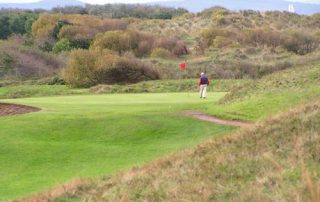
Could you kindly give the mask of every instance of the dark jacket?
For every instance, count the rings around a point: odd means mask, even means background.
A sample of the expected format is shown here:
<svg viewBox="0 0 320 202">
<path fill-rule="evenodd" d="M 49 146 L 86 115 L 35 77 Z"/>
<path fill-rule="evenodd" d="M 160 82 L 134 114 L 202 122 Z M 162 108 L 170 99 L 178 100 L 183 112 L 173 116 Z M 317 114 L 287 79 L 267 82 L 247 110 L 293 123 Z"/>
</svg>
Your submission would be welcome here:
<svg viewBox="0 0 320 202">
<path fill-rule="evenodd" d="M 202 76 L 199 80 L 198 85 L 200 86 L 201 85 L 205 85 L 205 84 L 209 85 L 210 81 L 209 80 L 206 76 Z"/>
</svg>

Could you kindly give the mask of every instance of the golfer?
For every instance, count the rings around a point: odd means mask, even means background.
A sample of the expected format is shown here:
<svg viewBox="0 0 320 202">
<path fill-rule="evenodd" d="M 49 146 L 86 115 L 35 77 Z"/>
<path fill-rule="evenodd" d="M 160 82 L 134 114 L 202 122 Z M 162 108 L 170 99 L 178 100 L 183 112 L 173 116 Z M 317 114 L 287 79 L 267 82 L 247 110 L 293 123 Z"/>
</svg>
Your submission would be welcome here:
<svg viewBox="0 0 320 202">
<path fill-rule="evenodd" d="M 204 74 L 202 71 L 201 76 L 198 83 L 200 90 L 200 98 L 206 99 L 206 91 L 209 84 L 210 83 L 209 80 L 205 74 L 205 72 Z"/>
</svg>

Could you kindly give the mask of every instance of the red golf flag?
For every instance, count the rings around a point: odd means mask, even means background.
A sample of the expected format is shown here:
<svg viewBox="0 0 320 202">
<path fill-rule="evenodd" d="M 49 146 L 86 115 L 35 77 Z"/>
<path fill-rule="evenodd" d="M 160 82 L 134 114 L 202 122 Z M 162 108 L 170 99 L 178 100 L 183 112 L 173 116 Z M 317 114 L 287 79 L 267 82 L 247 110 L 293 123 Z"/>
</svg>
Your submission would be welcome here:
<svg viewBox="0 0 320 202">
<path fill-rule="evenodd" d="M 187 66 L 186 63 L 182 63 L 179 65 L 181 70 L 186 70 Z"/>
</svg>

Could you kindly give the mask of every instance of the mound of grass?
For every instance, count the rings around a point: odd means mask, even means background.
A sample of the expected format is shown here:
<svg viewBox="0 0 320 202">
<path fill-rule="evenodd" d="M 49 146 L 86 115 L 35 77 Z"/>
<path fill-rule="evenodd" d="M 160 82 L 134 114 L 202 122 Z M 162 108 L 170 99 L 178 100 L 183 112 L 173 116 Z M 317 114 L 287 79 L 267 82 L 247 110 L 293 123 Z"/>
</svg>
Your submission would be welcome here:
<svg viewBox="0 0 320 202">
<path fill-rule="evenodd" d="M 283 71 L 266 76 L 259 80 L 253 80 L 244 85 L 235 88 L 224 98 L 223 102 L 234 102 L 234 101 L 247 99 L 249 97 L 254 97 L 262 94 L 273 93 L 277 93 L 282 92 L 286 90 L 306 90 L 312 87 L 318 87 L 320 83 L 320 63 L 294 68 L 292 69 Z"/>
<path fill-rule="evenodd" d="M 269 75 L 259 80 L 250 80 L 242 85 L 235 88 L 220 101 L 220 105 L 208 105 L 203 108 L 204 112 L 208 113 L 228 119 L 236 119 L 254 121 L 263 119 L 289 109 L 289 108 L 301 103 L 305 103 L 312 100 L 318 99 L 320 96 L 319 84 L 320 86 L 320 63 L 298 67 Z"/>
<path fill-rule="evenodd" d="M 71 201 L 75 199 L 89 201 L 224 201 L 293 201 L 297 199 L 304 201 L 319 201 L 319 185 L 320 169 L 319 165 L 320 139 L 320 101 L 312 103 L 302 106 L 264 122 L 254 128 L 247 131 L 243 131 L 197 146 L 195 149 L 180 153 L 168 158 L 154 162 L 138 169 L 133 169 L 129 172 L 122 173 L 112 177 L 93 182 L 83 186 L 74 193 L 67 193 L 57 201 Z"/>
<path fill-rule="evenodd" d="M 14 98 L 33 97 L 40 97 L 47 96 L 62 95 L 83 94 L 87 94 L 89 93 L 87 89 L 71 89 L 64 85 L 17 85 L 19 86 L 14 86 L 0 87 L 0 99 Z"/>
</svg>

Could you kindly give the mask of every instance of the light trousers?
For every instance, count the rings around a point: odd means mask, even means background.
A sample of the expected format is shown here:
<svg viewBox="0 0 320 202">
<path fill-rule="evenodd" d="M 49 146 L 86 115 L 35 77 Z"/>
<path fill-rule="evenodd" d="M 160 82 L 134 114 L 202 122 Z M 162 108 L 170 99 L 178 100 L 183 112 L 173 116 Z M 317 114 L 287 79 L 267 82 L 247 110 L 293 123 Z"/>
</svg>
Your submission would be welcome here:
<svg viewBox="0 0 320 202">
<path fill-rule="evenodd" d="M 200 85 L 200 98 L 205 98 L 206 96 L 207 84 L 203 84 L 205 85 Z"/>
</svg>

